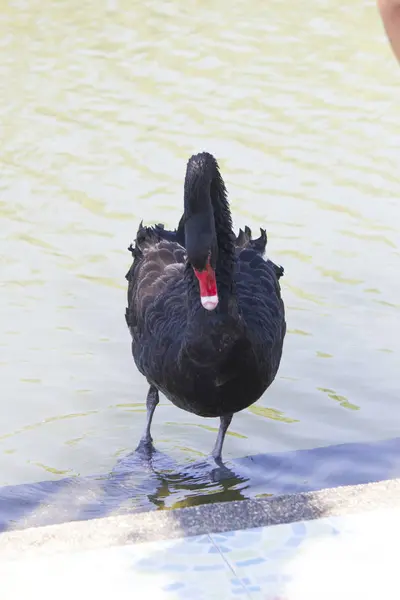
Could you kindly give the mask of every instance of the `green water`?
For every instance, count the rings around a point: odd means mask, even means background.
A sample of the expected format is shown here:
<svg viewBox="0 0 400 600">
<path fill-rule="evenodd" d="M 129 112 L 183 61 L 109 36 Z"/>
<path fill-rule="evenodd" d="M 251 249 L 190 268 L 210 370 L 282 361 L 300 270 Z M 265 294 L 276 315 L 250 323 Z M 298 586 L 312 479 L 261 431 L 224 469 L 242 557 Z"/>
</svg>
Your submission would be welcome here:
<svg viewBox="0 0 400 600">
<path fill-rule="evenodd" d="M 124 277 L 131 260 L 126 250 L 141 219 L 175 225 L 181 213 L 185 161 L 194 152 L 208 150 L 218 157 L 229 192 L 236 226 L 267 227 L 270 257 L 286 267 L 283 290 L 287 308 L 288 332 L 282 365 L 276 382 L 257 405 L 235 417 L 225 444 L 225 458 L 351 442 L 385 439 L 399 435 L 400 280 L 399 71 L 385 39 L 374 2 L 355 1 L 345 8 L 333 0 L 287 2 L 160 1 L 22 1 L 5 3 L 0 18 L 1 61 L 0 300 L 0 485 L 107 472 L 136 445 L 144 424 L 145 381 L 134 368 L 124 316 L 126 283 Z M 181 412 L 163 400 L 156 413 L 153 431 L 156 445 L 180 464 L 206 456 L 214 444 L 218 423 Z"/>
</svg>

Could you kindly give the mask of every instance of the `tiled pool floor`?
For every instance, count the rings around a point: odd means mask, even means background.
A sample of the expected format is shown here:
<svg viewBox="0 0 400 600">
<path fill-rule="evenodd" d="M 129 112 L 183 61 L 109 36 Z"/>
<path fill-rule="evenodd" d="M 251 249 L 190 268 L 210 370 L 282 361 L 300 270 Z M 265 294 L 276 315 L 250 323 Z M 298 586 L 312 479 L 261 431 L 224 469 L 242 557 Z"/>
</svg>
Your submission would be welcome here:
<svg viewBox="0 0 400 600">
<path fill-rule="evenodd" d="M 11 560 L 2 560 L 0 566 L 1 600 L 13 600 L 38 596 L 43 600 L 70 598 L 74 600 L 93 598 L 168 600 L 195 600 L 228 599 L 240 597 L 261 600 L 366 600 L 370 598 L 399 599 L 400 585 L 398 574 L 398 541 L 400 537 L 400 508 L 377 510 L 361 514 L 332 517 L 237 531 L 142 543 L 71 553 L 60 553 L 47 557 Z"/>
</svg>

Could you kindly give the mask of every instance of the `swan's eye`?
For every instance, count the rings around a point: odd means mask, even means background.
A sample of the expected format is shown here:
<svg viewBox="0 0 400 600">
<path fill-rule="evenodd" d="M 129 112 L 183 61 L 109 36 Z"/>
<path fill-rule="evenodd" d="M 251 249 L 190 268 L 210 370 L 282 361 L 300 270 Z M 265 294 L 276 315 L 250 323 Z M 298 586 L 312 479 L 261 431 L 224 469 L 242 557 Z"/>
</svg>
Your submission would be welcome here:
<svg viewBox="0 0 400 600">
<path fill-rule="evenodd" d="M 195 274 L 199 282 L 200 293 L 200 297 L 202 305 L 206 310 L 213 310 L 217 307 L 218 303 L 218 297 L 216 280 L 215 273 L 214 269 L 210 266 L 210 260 L 208 260 L 205 269 L 200 271 L 201 270 L 194 269 Z"/>
</svg>

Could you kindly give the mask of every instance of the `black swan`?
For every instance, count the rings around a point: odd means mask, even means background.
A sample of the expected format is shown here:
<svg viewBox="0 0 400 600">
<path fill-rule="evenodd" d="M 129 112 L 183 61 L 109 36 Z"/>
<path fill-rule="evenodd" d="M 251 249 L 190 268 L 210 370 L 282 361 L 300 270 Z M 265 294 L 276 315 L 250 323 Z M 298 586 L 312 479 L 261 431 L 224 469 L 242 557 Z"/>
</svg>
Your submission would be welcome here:
<svg viewBox="0 0 400 600">
<path fill-rule="evenodd" d="M 212 457 L 220 462 L 223 442 L 233 414 L 246 408 L 257 401 L 274 380 L 279 367 L 286 328 L 284 304 L 281 295 L 279 280 L 284 269 L 263 258 L 267 241 L 266 231 L 261 228 L 261 237 L 253 240 L 248 226 L 236 237 L 232 230 L 232 224 L 226 189 L 216 159 L 210 153 L 199 153 L 188 160 L 184 189 L 184 212 L 176 231 L 167 231 L 162 224 L 147 228 L 140 224 L 134 246 L 128 247 L 133 256 L 133 263 L 125 278 L 129 281 L 126 319 L 132 338 L 132 352 L 137 368 L 147 379 L 150 386 L 147 397 L 147 425 L 137 450 L 152 451 L 151 422 L 161 392 L 177 407 L 203 417 L 220 417 L 220 426 Z"/>
</svg>

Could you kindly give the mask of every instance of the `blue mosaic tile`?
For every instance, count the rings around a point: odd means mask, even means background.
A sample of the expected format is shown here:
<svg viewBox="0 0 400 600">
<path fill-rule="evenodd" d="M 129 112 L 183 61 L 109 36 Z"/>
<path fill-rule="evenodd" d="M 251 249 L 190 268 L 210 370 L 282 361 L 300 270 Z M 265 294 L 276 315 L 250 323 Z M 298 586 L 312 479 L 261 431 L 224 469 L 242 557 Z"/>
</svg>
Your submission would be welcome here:
<svg viewBox="0 0 400 600">
<path fill-rule="evenodd" d="M 294 547 L 294 548 L 298 547 L 302 544 L 303 540 L 303 536 L 301 537 L 292 537 L 286 541 L 285 546 L 288 547 Z"/>
<path fill-rule="evenodd" d="M 343 548 L 347 548 L 348 541 L 364 535 L 366 541 L 358 546 L 363 553 L 368 545 L 368 535 L 361 525 L 363 520 L 360 515 L 359 523 L 354 517 L 334 517 L 261 528 L 255 530 L 231 532 L 229 536 L 222 534 L 210 536 L 236 574 L 235 585 L 242 584 L 251 598 L 255 600 L 288 600 L 297 588 L 299 580 L 306 576 L 314 587 L 320 585 L 315 582 L 315 571 L 311 563 L 322 559 L 321 568 L 326 569 L 329 576 L 329 562 L 325 558 L 321 559 L 321 551 L 325 555 L 343 556 Z M 331 585 L 337 584 L 338 579 L 334 576 Z M 372 517 L 368 516 L 364 520 L 372 522 Z M 379 534 L 382 527 L 375 526 Z M 399 535 L 400 533 L 400 512 L 399 514 Z M 379 522 L 377 516 L 374 521 Z"/>
<path fill-rule="evenodd" d="M 188 566 L 187 565 L 168 563 L 162 565 L 162 567 L 163 571 L 182 572 L 184 572 L 188 570 Z"/>
<path fill-rule="evenodd" d="M 205 571 L 211 571 L 224 570 L 225 567 L 224 564 L 215 564 L 213 565 L 204 565 L 194 566 L 192 570 L 200 572 Z"/>
<path fill-rule="evenodd" d="M 232 589 L 231 592 L 233 594 L 236 596 L 240 595 L 243 596 L 248 596 L 248 590 L 247 592 L 246 588 L 234 588 L 236 589 Z"/>
<path fill-rule="evenodd" d="M 300 521 L 302 522 L 295 522 L 291 524 L 291 528 L 294 535 L 298 536 L 302 536 L 306 535 L 307 531 L 306 525 L 305 522 Z"/>
<path fill-rule="evenodd" d="M 253 598 L 284 598 L 285 589 L 291 581 L 291 576 L 287 569 L 287 564 L 291 557 L 300 552 L 309 532 L 308 524 L 303 522 L 298 522 L 265 528 L 259 528 L 243 531 L 232 532 L 230 536 L 222 534 L 210 536 L 237 575 L 237 581 L 241 581 L 249 595 Z M 325 532 L 332 536 L 333 526 L 325 524 Z"/>
<path fill-rule="evenodd" d="M 169 584 L 165 585 L 162 589 L 167 592 L 180 590 L 181 589 L 185 587 L 185 584 L 181 582 L 176 582 Z"/>
<path fill-rule="evenodd" d="M 220 550 L 208 535 L 193 538 L 164 541 L 138 545 L 131 548 L 132 557 L 131 566 L 133 571 L 152 580 L 152 578 L 163 581 L 162 589 L 165 594 L 165 598 L 169 600 L 185 600 L 189 598 L 195 600 L 208 600 L 241 596 L 248 597 L 245 586 L 239 581 L 239 585 L 233 586 L 231 582 L 232 578 L 232 571 L 222 556 Z"/>
<path fill-rule="evenodd" d="M 209 549 L 209 553 L 214 554 L 216 553 L 219 554 L 222 552 L 226 552 L 224 553 L 230 552 L 230 548 L 225 546 L 220 546 L 218 547 L 213 547 Z"/>
<path fill-rule="evenodd" d="M 254 557 L 256 558 L 252 558 L 241 561 L 237 561 L 235 564 L 239 567 L 243 567 L 248 566 L 260 564 L 266 562 L 266 559 L 263 557 Z"/>
<path fill-rule="evenodd" d="M 248 592 L 261 592 L 262 590 L 263 589 L 259 586 L 255 585 L 249 585 L 251 586 L 247 586 L 246 588 Z"/>
<path fill-rule="evenodd" d="M 400 534 L 400 510 L 339 518 L 326 518 L 302 524 L 285 524 L 250 532 L 234 532 L 228 536 L 201 536 L 197 538 L 164 541 L 102 549 L 30 560 L 2 561 L 0 565 L 1 600 L 29 597 L 29 589 L 40 589 L 41 600 L 52 600 L 57 585 L 62 582 L 63 597 L 76 597 L 76 580 L 90 591 L 90 597 L 103 597 L 105 593 L 126 599 L 135 595 L 166 600 L 228 600 L 234 598 L 246 598 L 252 600 L 319 600 L 323 598 L 350 600 L 357 598 L 397 597 L 393 591 L 398 588 L 396 547 Z M 210 550 L 227 547 L 229 552 L 210 552 Z M 389 550 L 382 561 L 382 546 Z M 194 553 L 187 550 L 194 547 L 199 549 Z M 294 545 L 293 539 L 302 542 Z M 365 568 L 366 563 L 374 568 Z"/>
<path fill-rule="evenodd" d="M 213 534 L 212 537 L 213 541 L 218 545 L 223 544 L 230 549 L 233 549 L 244 544 L 250 544 L 255 543 L 261 539 L 262 532 L 262 528 L 254 528 L 239 531 L 242 535 L 238 536 L 236 531 L 219 534 Z"/>
</svg>

